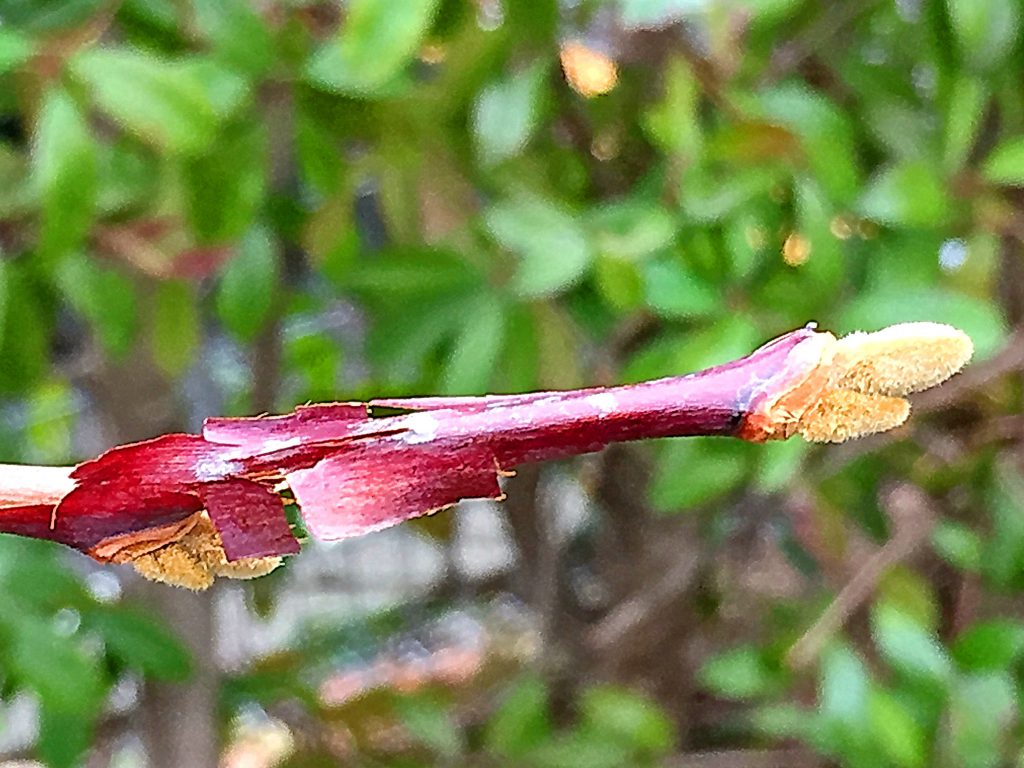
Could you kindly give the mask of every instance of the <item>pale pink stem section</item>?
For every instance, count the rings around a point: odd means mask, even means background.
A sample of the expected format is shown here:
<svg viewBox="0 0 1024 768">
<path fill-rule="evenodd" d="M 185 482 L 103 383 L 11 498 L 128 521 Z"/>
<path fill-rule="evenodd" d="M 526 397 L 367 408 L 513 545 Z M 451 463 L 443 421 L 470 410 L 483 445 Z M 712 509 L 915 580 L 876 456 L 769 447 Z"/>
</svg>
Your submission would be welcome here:
<svg viewBox="0 0 1024 768">
<path fill-rule="evenodd" d="M 68 493 L 72 490 L 75 484 L 70 475 L 74 468 L 24 465 L 0 464 L 0 515 L 5 507 L 51 504 L 55 505 Z"/>
</svg>

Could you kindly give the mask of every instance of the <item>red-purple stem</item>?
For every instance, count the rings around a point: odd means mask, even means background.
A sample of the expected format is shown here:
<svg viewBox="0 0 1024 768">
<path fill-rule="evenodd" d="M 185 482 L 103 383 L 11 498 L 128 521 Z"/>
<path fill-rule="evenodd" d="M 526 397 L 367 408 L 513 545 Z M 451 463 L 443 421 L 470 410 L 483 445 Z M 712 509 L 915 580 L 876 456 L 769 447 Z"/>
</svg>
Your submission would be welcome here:
<svg viewBox="0 0 1024 768">
<path fill-rule="evenodd" d="M 170 435 L 114 449 L 70 472 L 50 469 L 32 477 L 52 479 L 51 495 L 34 486 L 35 496 L 12 492 L 22 483 L 10 469 L 0 471 L 0 531 L 52 539 L 89 552 L 104 540 L 178 521 L 203 509 L 207 510 L 231 559 L 296 552 L 299 547 L 285 520 L 279 484 L 283 480 L 301 508 L 307 526 L 317 538 L 335 539 L 369 532 L 471 497 L 501 497 L 499 477 L 516 464 L 558 458 L 599 450 L 611 442 L 670 436 L 731 435 L 751 440 L 764 439 L 760 424 L 767 406 L 804 374 L 814 357 L 798 352 L 816 333 L 806 328 L 778 338 L 745 358 L 690 375 L 618 387 L 502 396 L 397 399 L 305 406 L 286 416 L 208 420 L 201 435 Z M 383 409 L 399 409 L 396 415 L 373 417 Z"/>
</svg>

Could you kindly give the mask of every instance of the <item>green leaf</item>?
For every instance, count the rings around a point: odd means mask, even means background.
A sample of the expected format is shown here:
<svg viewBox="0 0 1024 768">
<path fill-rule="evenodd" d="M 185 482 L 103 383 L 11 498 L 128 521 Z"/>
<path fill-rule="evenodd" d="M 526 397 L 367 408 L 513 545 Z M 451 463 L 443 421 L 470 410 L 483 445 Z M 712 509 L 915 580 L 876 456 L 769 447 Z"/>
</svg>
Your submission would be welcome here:
<svg viewBox="0 0 1024 768">
<path fill-rule="evenodd" d="M 619 4 L 621 21 L 625 26 L 642 28 L 649 27 L 661 27 L 673 20 L 685 15 L 701 13 L 712 4 L 709 0 L 620 0 Z"/>
<path fill-rule="evenodd" d="M 153 303 L 152 329 L 150 336 L 154 361 L 168 375 L 174 376 L 182 374 L 194 360 L 200 339 L 200 320 L 195 298 L 189 285 L 182 281 L 168 281 L 160 284 L 157 288 Z"/>
<path fill-rule="evenodd" d="M 626 383 L 634 383 L 650 379 L 687 374 L 741 357 L 751 352 L 763 338 L 762 332 L 749 318 L 738 314 L 728 314 L 709 326 L 683 334 L 662 334 L 632 357 L 624 370 L 623 379 Z"/>
<path fill-rule="evenodd" d="M 408 730 L 420 741 L 439 755 L 449 758 L 457 757 L 463 750 L 463 738 L 452 718 L 441 703 L 425 696 L 402 696 L 395 699 L 397 713 Z"/>
<path fill-rule="evenodd" d="M 518 760 L 550 738 L 551 726 L 548 710 L 548 696 L 546 687 L 540 679 L 527 676 L 517 682 L 505 695 L 498 708 L 488 722 L 484 738 L 488 751 L 511 760 Z"/>
<path fill-rule="evenodd" d="M 9 270 L 5 259 L 0 258 L 0 350 L 2 350 L 6 325 L 8 301 L 10 287 Z"/>
<path fill-rule="evenodd" d="M 681 56 L 674 56 L 666 65 L 663 76 L 665 90 L 661 100 L 650 108 L 644 116 L 644 128 L 653 141 L 665 152 L 681 156 L 686 159 L 695 159 L 700 151 L 703 139 L 699 116 L 701 88 L 687 61 Z"/>
<path fill-rule="evenodd" d="M 722 174 L 712 173 L 702 168 L 695 168 L 683 177 L 680 188 L 682 208 L 694 223 L 705 224 L 718 223 L 730 217 L 737 209 L 753 200 L 768 197 L 770 191 L 783 174 L 775 167 L 749 167 L 738 173 Z"/>
<path fill-rule="evenodd" d="M 501 301 L 493 296 L 484 296 L 469 303 L 465 312 L 465 322 L 455 339 L 444 368 L 442 390 L 450 394 L 482 394 L 487 390 L 505 340 L 505 312 Z"/>
<path fill-rule="evenodd" d="M 999 674 L 990 674 L 965 677 L 957 683 L 950 696 L 948 719 L 946 723 L 951 763 L 959 768 L 994 768 L 1007 764 L 1003 746 L 1007 733 L 1015 723 L 1018 706 L 1017 690 L 1011 677 L 1006 672 Z"/>
<path fill-rule="evenodd" d="M 888 233 L 872 248 L 872 257 L 864 270 L 864 294 L 882 291 L 890 295 L 904 291 L 931 291 L 941 280 L 942 270 L 940 261 L 941 249 L 945 239 L 942 232 L 937 230 L 901 230 Z"/>
<path fill-rule="evenodd" d="M 931 535 L 931 543 L 936 552 L 948 562 L 960 569 L 975 572 L 981 569 L 983 557 L 984 543 L 978 534 L 969 527 L 963 524 L 948 520 L 938 522 Z"/>
<path fill-rule="evenodd" d="M 581 697 L 579 705 L 584 728 L 607 739 L 617 742 L 634 750 L 656 755 L 666 753 L 672 749 L 674 740 L 674 725 L 652 702 L 626 689 L 609 685 L 588 688 Z"/>
<path fill-rule="evenodd" d="M 72 436 L 75 422 L 73 396 L 68 386 L 59 380 L 43 382 L 33 389 L 27 399 L 28 415 L 28 425 L 25 431 L 25 459 L 40 464 L 58 464 L 66 462 L 72 457 Z"/>
<path fill-rule="evenodd" d="M 39 35 L 82 25 L 103 6 L 105 0 L 21 0 L 17 2 L 9 0 L 0 5 L 0 21 L 4 26 L 18 27 L 21 31 Z"/>
<path fill-rule="evenodd" d="M 1001 63 L 1018 43 L 1020 30 L 1020 5 L 1014 0 L 947 0 L 946 5 L 953 31 L 965 60 L 977 69 L 988 70 Z"/>
<path fill-rule="evenodd" d="M 184 30 L 178 15 L 184 10 L 175 4 L 175 0 L 121 0 L 117 8 L 114 22 L 127 40 L 132 40 L 136 45 L 151 46 L 155 49 L 165 49 L 180 46 L 185 43 L 185 35 L 192 32 Z"/>
<path fill-rule="evenodd" d="M 775 739 L 807 738 L 808 731 L 815 727 L 816 723 L 813 714 L 801 707 L 788 704 L 771 704 L 759 708 L 755 711 L 751 719 L 754 727 L 758 732 Z"/>
<path fill-rule="evenodd" d="M 0 629 L 12 620 L 17 620 L 25 613 L 35 615 L 42 613 L 52 614 L 62 608 L 80 609 L 92 603 L 92 599 L 86 592 L 81 581 L 64 566 L 62 557 L 65 552 L 63 546 L 50 541 L 2 536 L 0 541 L 0 607 L 5 613 L 0 618 Z M 18 604 L 17 610 L 12 608 L 7 599 Z"/>
<path fill-rule="evenodd" d="M 278 284 L 276 249 L 270 232 L 260 225 L 252 229 L 242 238 L 233 256 L 227 263 L 221 274 L 216 295 L 216 307 L 218 316 L 224 324 L 235 336 L 244 341 L 251 341 L 263 327 L 269 312 L 274 302 Z"/>
<path fill-rule="evenodd" d="M 871 133 L 877 144 L 881 145 L 893 163 L 929 164 L 937 154 L 937 132 L 930 116 L 909 99 L 891 93 L 887 88 L 884 92 L 876 92 L 866 103 L 858 119 Z"/>
<path fill-rule="evenodd" d="M 162 183 L 158 169 L 159 163 L 147 148 L 141 147 L 131 140 L 121 140 L 114 143 L 101 143 L 98 147 L 98 158 L 99 176 L 97 192 L 97 218 L 104 218 L 111 215 L 122 216 L 152 201 L 157 195 Z"/>
<path fill-rule="evenodd" d="M 452 251 L 434 248 L 396 248 L 381 252 L 372 259 L 356 262 L 338 276 L 337 282 L 345 290 L 353 292 L 366 300 L 384 302 L 389 305 L 408 306 L 410 302 L 420 300 L 426 296 L 451 296 L 464 293 L 481 285 L 482 277 L 464 258 Z"/>
<path fill-rule="evenodd" d="M 67 712 L 50 706 L 44 701 L 40 707 L 39 720 L 39 734 L 36 747 L 37 756 L 44 761 L 49 768 L 71 768 L 81 765 L 80 761 L 93 741 L 96 717 L 99 713 L 98 709 L 92 712 Z"/>
<path fill-rule="evenodd" d="M 104 686 L 96 661 L 83 653 L 76 643 L 68 638 L 57 634 L 50 623 L 38 618 L 23 614 L 7 621 L 10 639 L 5 660 L 10 671 L 19 683 L 34 691 L 39 697 L 44 707 L 52 711 L 86 717 L 99 703 Z"/>
<path fill-rule="evenodd" d="M 761 651 L 753 645 L 744 645 L 716 655 L 703 665 L 698 674 L 698 679 L 702 686 L 722 697 L 732 699 L 746 699 L 762 695 L 772 690 L 776 680 L 771 671 L 767 668 Z"/>
<path fill-rule="evenodd" d="M 28 388 L 36 384 L 48 370 L 52 317 L 45 310 L 39 288 L 26 279 L 24 269 L 8 264 L 4 267 L 6 289 L 5 312 L 2 324 L 4 332 L 0 339 L 0 360 L 4 361 L 0 368 L 0 392 L 15 393 L 22 397 Z"/>
<path fill-rule="evenodd" d="M 840 110 L 821 95 L 804 87 L 785 85 L 757 95 L 762 116 L 786 128 L 799 138 L 811 175 L 833 202 L 846 203 L 852 201 L 861 183 L 855 134 L 847 113 Z"/>
<path fill-rule="evenodd" d="M 908 675 L 942 686 L 949 681 L 952 671 L 951 663 L 943 648 L 934 635 L 924 630 L 916 621 L 900 610 L 886 603 L 880 603 L 875 606 L 872 616 L 872 632 L 876 645 L 889 664 Z"/>
<path fill-rule="evenodd" d="M 828 722 L 841 725 L 847 729 L 862 729 L 866 723 L 868 715 L 869 674 L 861 658 L 852 650 L 844 644 L 837 644 L 827 649 L 822 657 L 818 687 L 818 702 L 819 712 Z"/>
<path fill-rule="evenodd" d="M 27 60 L 33 53 L 34 47 L 32 43 L 22 35 L 13 30 L 0 27 L 0 75 L 17 67 Z"/>
<path fill-rule="evenodd" d="M 806 239 L 809 249 L 805 263 L 796 267 L 809 288 L 813 286 L 813 294 L 825 303 L 835 295 L 842 285 L 845 271 L 842 243 L 831 231 L 835 211 L 816 184 L 800 178 L 795 185 L 797 224 L 797 234 Z"/>
<path fill-rule="evenodd" d="M 341 366 L 342 350 L 333 338 L 321 332 L 315 326 L 306 330 L 291 329 L 285 335 L 285 341 L 283 369 L 289 371 L 289 377 L 303 380 L 303 386 L 297 389 L 293 399 L 298 400 L 323 401 L 336 399 L 338 387 L 338 373 Z"/>
<path fill-rule="evenodd" d="M 946 223 L 953 211 L 946 184 L 931 164 L 923 162 L 909 162 L 887 168 L 870 180 L 860 199 L 858 207 L 862 215 L 883 224 L 899 227 L 920 228 L 938 227 Z"/>
<path fill-rule="evenodd" d="M 646 302 L 659 316 L 670 318 L 691 318 L 716 313 L 720 308 L 720 295 L 713 287 L 700 279 L 683 263 L 677 258 L 667 258 L 646 264 L 643 270 Z"/>
<path fill-rule="evenodd" d="M 619 311 L 627 311 L 639 307 L 644 301 L 644 290 L 643 279 L 636 263 L 612 257 L 598 257 L 594 266 L 594 278 L 597 289 L 609 306 Z"/>
<path fill-rule="evenodd" d="M 94 259 L 76 252 L 64 258 L 59 265 L 55 274 L 57 285 L 74 308 L 87 319 L 108 353 L 115 358 L 122 358 L 129 352 L 137 330 L 137 317 L 134 284 L 119 271 L 101 266 Z"/>
<path fill-rule="evenodd" d="M 519 295 L 528 298 L 552 295 L 566 289 L 582 278 L 591 263 L 591 250 L 582 226 L 573 215 L 551 202 L 538 197 L 520 197 L 495 204 L 485 212 L 485 224 L 490 234 L 500 245 L 519 256 L 520 260 L 513 282 L 513 287 Z"/>
<path fill-rule="evenodd" d="M 951 89 L 946 112 L 944 138 L 943 167 L 948 174 L 960 169 L 966 162 L 974 145 L 983 117 L 988 93 L 985 86 L 980 80 L 964 75 L 955 80 Z"/>
<path fill-rule="evenodd" d="M 203 80 L 208 71 L 133 50 L 96 47 L 85 51 L 72 60 L 73 71 L 88 84 L 96 104 L 130 133 L 164 150 L 185 154 L 200 152 L 213 143 L 219 119 L 214 93 L 211 88 L 222 84 Z"/>
<path fill-rule="evenodd" d="M 270 30 L 254 6 L 246 0 L 193 0 L 192 6 L 195 16 L 195 23 L 199 30 L 212 44 L 215 55 L 226 64 L 249 75 L 256 76 L 264 75 L 274 66 L 276 53 Z"/>
<path fill-rule="evenodd" d="M 891 566 L 881 579 L 875 595 L 876 602 L 883 602 L 914 622 L 925 631 L 934 632 L 938 630 L 940 610 L 933 585 L 914 570 L 902 565 Z"/>
<path fill-rule="evenodd" d="M 770 441 L 759 448 L 758 466 L 754 481 L 755 486 L 763 493 L 776 493 L 787 487 L 800 471 L 811 446 L 800 440 Z"/>
<path fill-rule="evenodd" d="M 546 63 L 536 63 L 531 66 L 485 87 L 475 101 L 472 116 L 472 129 L 478 151 L 484 164 L 494 164 L 519 154 L 526 146 L 539 121 L 541 109 L 540 100 L 543 90 L 544 79 L 548 68 Z"/>
<path fill-rule="evenodd" d="M 34 184 L 26 183 L 30 176 L 30 153 L 20 152 L 8 144 L 0 142 L 0 177 L 4 183 L 0 185 L 0 217 L 13 218 L 36 212 L 39 202 L 39 191 Z"/>
<path fill-rule="evenodd" d="M 679 228 L 674 216 L 659 204 L 639 199 L 628 199 L 599 207 L 592 211 L 587 222 L 595 247 L 599 254 L 625 260 L 645 258 L 671 245 Z"/>
<path fill-rule="evenodd" d="M 1024 654 L 1024 623 L 1010 619 L 993 619 L 973 625 L 957 638 L 952 648 L 952 656 L 961 669 L 970 672 L 1002 671 L 1012 665 Z"/>
<path fill-rule="evenodd" d="M 1024 186 L 1024 138 L 1015 137 L 1003 141 L 997 145 L 983 165 L 982 172 L 985 178 L 992 183 L 1010 186 Z"/>
<path fill-rule="evenodd" d="M 901 322 L 930 321 L 947 323 L 961 329 L 971 337 L 975 347 L 976 359 L 981 360 L 989 357 L 1002 347 L 1007 335 L 1006 323 L 992 302 L 939 288 L 929 289 L 901 290 L 881 287 L 875 291 L 855 298 L 839 313 L 836 330 L 843 334 L 858 330 L 873 330 Z"/>
<path fill-rule="evenodd" d="M 42 197 L 43 212 L 39 249 L 42 256 L 53 260 L 78 247 L 83 241 L 92 223 L 96 202 L 97 180 L 96 148 L 87 124 L 69 95 L 60 89 L 53 89 L 46 94 L 40 113 L 35 138 L 33 176 Z"/>
<path fill-rule="evenodd" d="M 459 333 L 465 322 L 463 303 L 452 300 L 452 296 L 431 296 L 409 304 L 405 311 L 397 312 L 386 311 L 378 314 L 371 332 L 369 353 L 383 378 L 392 383 L 408 383 L 420 380 L 429 361 L 440 346 Z"/>
<path fill-rule="evenodd" d="M 1012 462 L 1003 459 L 996 466 L 986 494 L 986 505 L 992 517 L 992 533 L 982 559 L 982 570 L 984 575 L 998 586 L 1018 589 L 1024 586 L 1024 476 Z"/>
<path fill-rule="evenodd" d="M 540 388 L 539 376 L 542 357 L 542 343 L 551 347 L 559 342 L 548 334 L 543 341 L 538 337 L 542 322 L 540 317 L 529 304 L 519 303 L 507 307 L 505 322 L 506 344 L 499 357 L 495 379 L 496 391 L 521 392 L 536 390 Z M 562 368 L 560 373 L 571 377 L 573 374 L 571 366 Z"/>
<path fill-rule="evenodd" d="M 749 445 L 717 438 L 687 438 L 667 441 L 659 452 L 650 491 L 651 500 L 656 508 L 665 512 L 691 508 L 718 499 L 739 486 L 747 475 L 752 454 Z"/>
<path fill-rule="evenodd" d="M 189 652 L 178 638 L 162 625 L 146 614 L 122 607 L 118 607 L 89 613 L 86 617 L 87 625 L 101 636 L 108 652 L 128 667 L 140 670 L 148 676 L 163 680 L 181 681 L 187 679 L 193 670 Z"/>
<path fill-rule="evenodd" d="M 528 766 L 539 768 L 579 768 L 584 765 L 588 768 L 619 768 L 623 766 L 635 764 L 635 756 L 629 748 L 590 731 L 578 731 L 569 733 L 551 740 L 542 745 L 530 755 Z"/>
<path fill-rule="evenodd" d="M 925 765 L 928 754 L 928 738 L 924 730 L 915 718 L 915 713 L 889 693 L 878 690 L 872 690 L 869 695 L 868 706 L 869 717 L 872 734 L 886 756 L 899 768 L 919 768 Z"/>
<path fill-rule="evenodd" d="M 265 190 L 265 168 L 266 136 L 261 124 L 251 121 L 238 121 L 227 127 L 208 150 L 201 155 L 186 159 L 183 165 L 183 174 L 189 218 L 200 242 L 224 242 L 236 238 L 252 226 L 262 203 Z"/>
<path fill-rule="evenodd" d="M 317 85 L 335 91 L 352 95 L 373 96 L 387 89 L 417 51 L 432 22 L 440 0 L 353 0 L 348 4 L 346 19 L 339 38 L 322 47 L 313 57 L 307 66 L 307 76 Z"/>
</svg>

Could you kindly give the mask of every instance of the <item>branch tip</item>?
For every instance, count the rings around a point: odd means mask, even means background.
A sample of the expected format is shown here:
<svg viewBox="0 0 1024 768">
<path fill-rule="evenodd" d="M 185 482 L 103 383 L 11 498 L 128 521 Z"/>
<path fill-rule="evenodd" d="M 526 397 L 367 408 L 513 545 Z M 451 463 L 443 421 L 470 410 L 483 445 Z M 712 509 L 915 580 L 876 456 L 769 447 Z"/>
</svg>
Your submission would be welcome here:
<svg viewBox="0 0 1024 768">
<path fill-rule="evenodd" d="M 823 383 L 816 400 L 810 402 L 797 418 L 796 431 L 811 442 L 836 442 L 896 428 L 907 420 L 911 404 L 902 396 L 936 386 L 961 370 L 973 355 L 973 344 L 965 333 L 948 325 L 924 322 L 893 325 L 872 333 L 857 332 L 835 341 L 822 361 L 824 372 L 816 374 Z"/>
</svg>

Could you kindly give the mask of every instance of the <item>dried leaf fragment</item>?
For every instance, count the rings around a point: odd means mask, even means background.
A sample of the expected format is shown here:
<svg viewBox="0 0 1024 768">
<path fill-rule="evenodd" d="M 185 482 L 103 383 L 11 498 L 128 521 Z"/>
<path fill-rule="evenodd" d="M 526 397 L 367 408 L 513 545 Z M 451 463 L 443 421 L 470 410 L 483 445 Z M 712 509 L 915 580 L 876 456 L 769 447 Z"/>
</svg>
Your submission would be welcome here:
<svg viewBox="0 0 1024 768">
<path fill-rule="evenodd" d="M 114 562 L 131 564 L 139 574 L 148 579 L 183 587 L 196 591 L 204 590 L 212 585 L 216 577 L 248 579 L 266 575 L 282 563 L 281 557 L 244 558 L 228 562 L 220 536 L 206 513 L 200 512 L 177 525 L 174 531 L 167 530 L 162 541 L 148 540 L 130 542 L 106 542 L 91 553 L 98 559 L 106 558 Z"/>
</svg>

